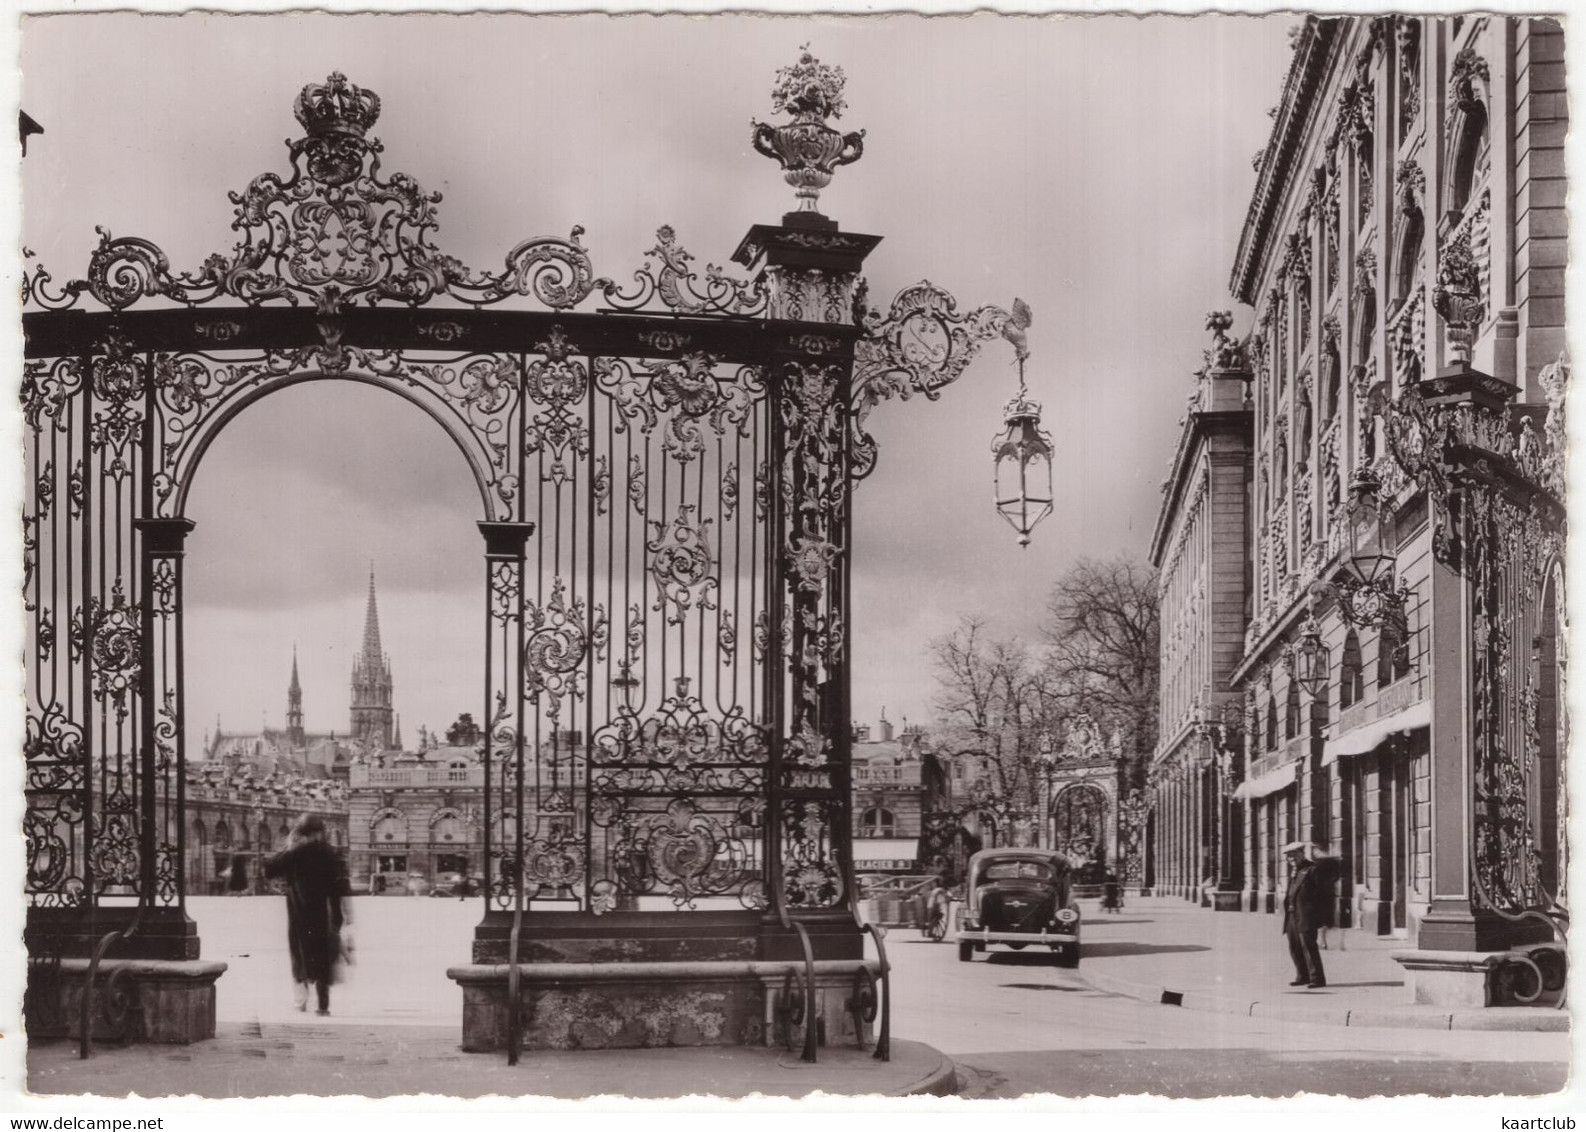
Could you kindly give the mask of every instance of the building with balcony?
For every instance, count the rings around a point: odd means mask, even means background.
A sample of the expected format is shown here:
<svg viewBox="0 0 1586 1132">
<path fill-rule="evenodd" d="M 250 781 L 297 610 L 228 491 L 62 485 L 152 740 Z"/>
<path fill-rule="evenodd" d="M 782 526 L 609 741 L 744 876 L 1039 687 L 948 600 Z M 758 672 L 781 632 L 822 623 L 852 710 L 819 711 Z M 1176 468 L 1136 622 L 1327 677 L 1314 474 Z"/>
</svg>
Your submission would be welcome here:
<svg viewBox="0 0 1586 1132">
<path fill-rule="evenodd" d="M 898 737 L 884 714 L 874 734 L 867 725 L 856 726 L 852 751 L 852 831 L 855 868 L 858 872 L 919 872 L 918 848 L 925 808 L 926 770 L 922 728 L 906 726 Z"/>
<path fill-rule="evenodd" d="M 347 823 L 349 837 L 348 868 L 354 891 L 393 894 L 426 889 L 435 884 L 484 875 L 484 767 L 474 747 L 424 746 L 419 751 L 391 753 L 373 758 L 358 757 L 349 769 Z"/>
<path fill-rule="evenodd" d="M 1563 295 L 1566 104 L 1560 27 L 1545 18 L 1312 17 L 1301 27 L 1235 258 L 1230 289 L 1255 315 L 1247 341 L 1217 333 L 1183 431 L 1152 548 L 1163 582 L 1162 738 L 1154 758 L 1153 824 L 1158 877 L 1187 897 L 1196 877 L 1213 879 L 1219 908 L 1276 911 L 1286 881 L 1281 846 L 1302 839 L 1341 861 L 1337 922 L 1446 953 L 1486 953 L 1547 935 L 1559 908 L 1566 853 L 1561 816 L 1565 743 L 1558 634 L 1563 621 L 1563 396 L 1567 381 Z"/>
</svg>

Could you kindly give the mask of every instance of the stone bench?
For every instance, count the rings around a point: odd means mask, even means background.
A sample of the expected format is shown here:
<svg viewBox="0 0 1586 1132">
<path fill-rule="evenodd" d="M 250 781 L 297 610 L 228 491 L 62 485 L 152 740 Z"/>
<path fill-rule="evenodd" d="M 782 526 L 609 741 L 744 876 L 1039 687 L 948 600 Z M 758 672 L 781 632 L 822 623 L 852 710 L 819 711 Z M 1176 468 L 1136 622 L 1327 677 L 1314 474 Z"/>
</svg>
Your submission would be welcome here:
<svg viewBox="0 0 1586 1132">
<path fill-rule="evenodd" d="M 802 989 L 806 973 L 803 961 L 732 960 L 604 962 L 530 962 L 519 965 L 522 1048 L 552 1050 L 675 1046 L 770 1045 L 782 1041 L 779 1007 L 791 971 L 794 984 Z M 508 1044 L 508 963 L 455 965 L 446 972 L 463 989 L 463 1050 L 474 1052 L 501 1050 Z M 862 966 L 879 981 L 881 965 L 873 960 L 819 960 L 815 961 L 815 1018 L 826 1043 L 850 1045 L 870 1042 L 869 1024 L 857 1022 L 851 1006 L 857 972 Z"/>
<path fill-rule="evenodd" d="M 99 963 L 90 1036 L 97 1040 L 173 1044 L 186 1044 L 214 1038 L 216 1029 L 216 981 L 228 968 L 220 961 L 105 958 Z M 43 1037 L 80 1037 L 82 999 L 90 962 L 87 958 L 62 958 L 58 964 L 30 962 L 28 973 L 30 988 L 29 1033 Z"/>
<path fill-rule="evenodd" d="M 1405 968 L 1409 977 L 1416 1003 L 1445 1007 L 1483 1008 L 1510 1005 L 1552 1005 L 1553 997 L 1563 988 L 1566 962 L 1564 945 L 1554 941 L 1518 946 L 1509 950 L 1481 952 L 1424 950 L 1395 950 L 1389 956 Z M 1539 973 L 1542 985 L 1536 985 Z"/>
</svg>

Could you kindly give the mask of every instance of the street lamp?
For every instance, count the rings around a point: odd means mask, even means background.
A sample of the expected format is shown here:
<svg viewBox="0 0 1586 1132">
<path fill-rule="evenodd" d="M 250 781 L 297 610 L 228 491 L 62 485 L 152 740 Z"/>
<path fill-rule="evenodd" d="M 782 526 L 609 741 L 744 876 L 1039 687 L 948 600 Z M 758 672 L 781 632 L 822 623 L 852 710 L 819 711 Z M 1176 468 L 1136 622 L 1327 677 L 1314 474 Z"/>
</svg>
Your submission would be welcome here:
<svg viewBox="0 0 1586 1132">
<path fill-rule="evenodd" d="M 1019 546 L 1029 546 L 1032 529 L 1053 511 L 1052 461 L 1053 446 L 1050 434 L 1040 427 L 1041 405 L 1028 399 L 1023 377 L 1023 363 L 1020 359 L 1020 391 L 1004 410 L 1006 428 L 993 440 L 995 499 L 997 510 L 1017 532 Z"/>
<path fill-rule="evenodd" d="M 1314 615 L 1308 615 L 1293 651 L 1293 677 L 1301 689 L 1314 699 L 1325 693 L 1330 677 L 1330 657 Z"/>
<path fill-rule="evenodd" d="M 1395 589 L 1396 539 L 1392 507 L 1381 499 L 1381 481 L 1369 468 L 1361 467 L 1351 479 L 1350 492 L 1353 497 L 1348 510 L 1348 559 L 1337 583 L 1342 616 L 1353 625 L 1380 626 L 1393 622 L 1403 623 L 1406 596 L 1402 587 Z"/>
</svg>

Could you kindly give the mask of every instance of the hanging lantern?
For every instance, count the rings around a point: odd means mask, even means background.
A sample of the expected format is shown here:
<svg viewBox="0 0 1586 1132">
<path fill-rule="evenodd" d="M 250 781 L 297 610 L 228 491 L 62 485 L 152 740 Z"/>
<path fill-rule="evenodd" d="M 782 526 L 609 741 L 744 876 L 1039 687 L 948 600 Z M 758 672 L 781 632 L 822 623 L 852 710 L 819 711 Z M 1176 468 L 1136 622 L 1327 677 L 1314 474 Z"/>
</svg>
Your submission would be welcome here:
<svg viewBox="0 0 1586 1132">
<path fill-rule="evenodd" d="M 1342 596 L 1341 609 L 1346 619 L 1355 625 L 1374 626 L 1403 617 L 1405 596 L 1395 588 L 1396 532 L 1391 505 L 1381 500 L 1381 481 L 1369 469 L 1361 468 L 1352 477 L 1350 487 L 1352 499 L 1348 509 L 1348 558 L 1337 584 Z"/>
<path fill-rule="evenodd" d="M 1299 687 L 1314 699 L 1325 694 L 1330 677 L 1330 656 L 1314 617 L 1310 615 L 1305 623 L 1293 651 L 1293 670 L 1294 678 Z"/>
<path fill-rule="evenodd" d="M 998 511 L 1018 533 L 1019 546 L 1029 546 L 1031 530 L 1053 510 L 1052 463 L 1053 447 L 1050 435 L 1040 427 L 1041 405 L 1028 399 L 1023 388 L 1021 363 L 1021 391 L 1004 409 L 1006 428 L 993 440 L 995 503 Z"/>
<path fill-rule="evenodd" d="M 1360 468 L 1352 478 L 1350 488 L 1352 499 L 1348 509 L 1349 557 L 1348 570 L 1359 585 L 1391 589 L 1396 559 L 1396 542 L 1390 506 L 1384 505 L 1381 499 L 1381 483 L 1378 477 L 1367 468 Z"/>
</svg>

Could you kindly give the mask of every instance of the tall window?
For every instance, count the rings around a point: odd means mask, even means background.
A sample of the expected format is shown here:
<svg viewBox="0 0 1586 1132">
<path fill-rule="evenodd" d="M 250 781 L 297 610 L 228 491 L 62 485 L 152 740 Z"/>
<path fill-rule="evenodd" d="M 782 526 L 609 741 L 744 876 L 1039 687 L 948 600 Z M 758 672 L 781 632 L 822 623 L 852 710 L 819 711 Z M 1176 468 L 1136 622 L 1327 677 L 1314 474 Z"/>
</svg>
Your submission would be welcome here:
<svg viewBox="0 0 1586 1132">
<path fill-rule="evenodd" d="M 1421 259 L 1422 245 L 1424 238 L 1424 222 L 1420 208 L 1413 208 L 1401 214 L 1402 227 L 1398 249 L 1394 264 L 1394 298 L 1402 300 L 1410 296 L 1415 283 Z"/>
<path fill-rule="evenodd" d="M 1377 684 L 1379 688 L 1385 687 L 1408 674 L 1410 666 L 1409 639 L 1403 627 L 1392 620 L 1385 623 L 1379 635 L 1377 666 Z"/>
<path fill-rule="evenodd" d="M 1473 101 L 1464 109 L 1452 164 L 1450 206 L 1453 211 L 1462 212 L 1469 203 L 1476 183 L 1480 157 L 1486 141 L 1487 116 L 1485 107 L 1480 101 Z"/>
<path fill-rule="evenodd" d="M 861 836 L 875 838 L 884 838 L 894 836 L 896 828 L 895 816 L 891 811 L 881 807 L 872 807 L 864 811 L 861 820 Z"/>
<path fill-rule="evenodd" d="M 1274 751 L 1277 746 L 1277 710 L 1275 698 L 1269 702 L 1266 718 L 1266 724 L 1265 747 L 1267 751 Z"/>
<path fill-rule="evenodd" d="M 1346 636 L 1342 655 L 1339 696 L 1340 708 L 1345 709 L 1360 701 L 1364 695 L 1364 682 L 1359 641 L 1355 630 L 1351 629 Z"/>
<path fill-rule="evenodd" d="M 1300 732 L 1301 710 L 1300 690 L 1297 682 L 1291 678 L 1288 684 L 1285 713 L 1285 738 L 1291 740 L 1297 737 Z"/>
</svg>

